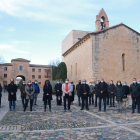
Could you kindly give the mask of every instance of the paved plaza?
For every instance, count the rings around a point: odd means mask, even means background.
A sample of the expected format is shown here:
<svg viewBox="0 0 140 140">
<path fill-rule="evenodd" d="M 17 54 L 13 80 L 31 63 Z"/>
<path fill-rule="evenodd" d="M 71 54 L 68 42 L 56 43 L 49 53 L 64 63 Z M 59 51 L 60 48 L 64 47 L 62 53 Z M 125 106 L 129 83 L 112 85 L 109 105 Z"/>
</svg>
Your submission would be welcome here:
<svg viewBox="0 0 140 140">
<path fill-rule="evenodd" d="M 111 108 L 107 105 L 107 112 L 98 112 L 98 108 L 96 108 L 92 105 L 89 106 L 89 111 L 85 110 L 81 111 L 77 101 L 77 96 L 75 96 L 75 101 L 71 108 L 72 112 L 65 112 L 64 114 L 63 106 L 56 106 L 56 99 L 53 95 L 52 107 L 52 111 L 50 114 L 48 107 L 46 112 L 44 112 L 43 103 L 42 99 L 43 93 L 41 92 L 38 97 L 37 106 L 33 106 L 33 110 L 34 111 L 30 112 L 28 107 L 26 112 L 23 112 L 21 100 L 19 90 L 17 94 L 18 99 L 16 103 L 16 111 L 9 111 L 7 97 L 8 93 L 3 93 L 2 100 L 2 107 L 0 110 L 0 139 L 13 140 L 18 139 L 23 140 L 27 139 L 28 140 L 32 139 L 49 140 L 66 140 L 64 139 L 73 140 L 87 140 L 85 139 L 94 140 L 112 140 L 116 139 L 123 140 L 140 140 L 140 114 L 136 113 L 132 114 L 130 105 L 129 109 L 124 109 L 121 114 L 117 112 L 117 107 Z"/>
</svg>

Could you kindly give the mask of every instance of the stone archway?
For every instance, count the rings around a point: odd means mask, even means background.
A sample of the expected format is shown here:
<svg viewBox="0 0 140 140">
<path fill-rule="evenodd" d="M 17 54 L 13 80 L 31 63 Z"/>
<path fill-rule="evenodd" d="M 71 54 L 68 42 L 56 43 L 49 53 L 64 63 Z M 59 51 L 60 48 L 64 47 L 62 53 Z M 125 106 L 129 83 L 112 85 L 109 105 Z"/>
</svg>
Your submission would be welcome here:
<svg viewBox="0 0 140 140">
<path fill-rule="evenodd" d="M 16 84 L 18 85 L 21 80 L 25 81 L 25 79 L 26 81 L 25 76 L 21 75 L 17 75 L 19 76 L 16 76 Z"/>
</svg>

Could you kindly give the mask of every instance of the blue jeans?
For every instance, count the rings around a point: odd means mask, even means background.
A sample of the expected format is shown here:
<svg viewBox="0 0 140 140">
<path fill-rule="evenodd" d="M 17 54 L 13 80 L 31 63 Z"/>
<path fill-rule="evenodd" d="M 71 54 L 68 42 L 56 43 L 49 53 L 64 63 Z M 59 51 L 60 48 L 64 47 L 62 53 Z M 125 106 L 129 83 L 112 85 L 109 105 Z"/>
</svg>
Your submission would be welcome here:
<svg viewBox="0 0 140 140">
<path fill-rule="evenodd" d="M 11 111 L 11 107 L 12 103 L 13 102 L 13 109 L 15 109 L 15 103 L 16 105 L 15 101 L 13 101 L 9 101 L 9 108 Z"/>
<path fill-rule="evenodd" d="M 115 97 L 110 97 L 110 104 L 111 106 L 114 106 L 115 102 Z M 113 100 L 113 105 L 112 104 L 112 98 Z"/>
<path fill-rule="evenodd" d="M 94 103 L 94 95 L 93 94 L 89 94 L 89 104 L 91 104 L 91 100 L 93 105 Z"/>
<path fill-rule="evenodd" d="M 78 96 L 78 100 L 79 106 L 81 105 L 80 100 L 80 98 L 82 97 Z"/>
<path fill-rule="evenodd" d="M 138 113 L 140 110 L 140 103 L 138 102 L 140 102 L 139 98 L 132 98 L 132 111 L 136 110 L 135 109 L 135 100 L 137 104 Z"/>
<path fill-rule="evenodd" d="M 101 111 L 101 103 L 103 98 L 104 105 L 104 111 L 106 111 L 106 97 L 102 98 L 100 96 L 99 99 L 99 111 Z"/>
</svg>

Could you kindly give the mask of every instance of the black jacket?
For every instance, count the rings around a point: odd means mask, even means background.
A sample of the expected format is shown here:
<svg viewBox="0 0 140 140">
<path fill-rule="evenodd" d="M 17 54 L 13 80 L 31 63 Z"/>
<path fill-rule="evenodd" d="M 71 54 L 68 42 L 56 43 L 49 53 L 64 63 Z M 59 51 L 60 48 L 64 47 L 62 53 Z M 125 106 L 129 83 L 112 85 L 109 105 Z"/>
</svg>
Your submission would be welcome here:
<svg viewBox="0 0 140 140">
<path fill-rule="evenodd" d="M 43 101 L 46 101 L 48 98 L 48 100 L 52 100 L 52 87 L 49 83 L 48 87 L 47 85 L 44 85 L 43 90 L 44 92 L 43 97 Z M 49 95 L 48 96 L 46 95 L 48 92 Z"/>
<path fill-rule="evenodd" d="M 15 84 L 11 85 L 13 84 L 9 84 L 7 89 L 9 94 L 8 97 L 8 101 L 16 101 L 16 97 L 17 87 Z M 11 92 L 13 92 L 13 95 L 11 95 Z"/>
<path fill-rule="evenodd" d="M 98 84 L 96 84 L 94 88 L 95 94 L 98 98 Z"/>
<path fill-rule="evenodd" d="M 81 84 L 77 84 L 76 86 L 77 96 L 81 96 L 81 91 L 82 93 L 81 88 Z"/>
<path fill-rule="evenodd" d="M 104 81 L 103 83 L 99 82 L 98 87 L 97 85 L 98 96 L 102 98 L 107 97 L 108 93 L 108 86 Z M 103 91 L 103 93 L 100 92 Z"/>
<path fill-rule="evenodd" d="M 0 97 L 2 97 L 2 86 L 0 84 Z"/>
<path fill-rule="evenodd" d="M 137 84 L 131 84 L 129 89 L 130 91 L 130 95 L 131 93 L 132 98 L 140 98 L 140 85 L 136 83 Z"/>
<path fill-rule="evenodd" d="M 86 84 L 81 84 L 81 97 L 83 98 L 84 97 L 88 97 L 89 95 L 89 86 Z M 82 94 L 84 93 L 87 92 L 87 94 L 86 95 Z"/>
<path fill-rule="evenodd" d="M 123 98 L 127 98 L 127 95 L 130 94 L 129 90 L 129 86 L 125 85 L 123 87 L 125 91 L 124 96 L 123 94 Z"/>
<path fill-rule="evenodd" d="M 62 96 L 62 84 L 60 82 L 58 85 L 58 82 L 55 86 L 56 96 Z M 57 91 L 58 89 L 59 91 L 60 92 Z"/>
<path fill-rule="evenodd" d="M 124 88 L 122 87 L 124 86 L 116 86 L 114 93 L 116 97 L 116 101 L 122 101 L 122 98 L 125 92 Z"/>
<path fill-rule="evenodd" d="M 108 87 L 109 98 L 110 97 L 115 97 L 114 90 L 115 92 L 115 85 L 114 84 L 110 84 Z M 111 93 L 112 91 L 113 93 L 114 94 Z"/>
</svg>

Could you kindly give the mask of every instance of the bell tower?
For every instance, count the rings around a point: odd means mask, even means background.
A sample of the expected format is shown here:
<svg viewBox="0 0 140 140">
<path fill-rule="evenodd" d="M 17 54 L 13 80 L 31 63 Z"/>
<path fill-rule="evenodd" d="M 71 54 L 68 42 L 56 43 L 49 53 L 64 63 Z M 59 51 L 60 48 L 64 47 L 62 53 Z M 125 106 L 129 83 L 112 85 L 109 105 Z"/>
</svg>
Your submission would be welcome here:
<svg viewBox="0 0 140 140">
<path fill-rule="evenodd" d="M 99 31 L 105 28 L 108 28 L 109 26 L 109 21 L 107 16 L 103 8 L 102 8 L 99 13 L 100 14 L 96 15 L 96 23 L 95 21 L 96 25 L 96 31 Z"/>
</svg>

